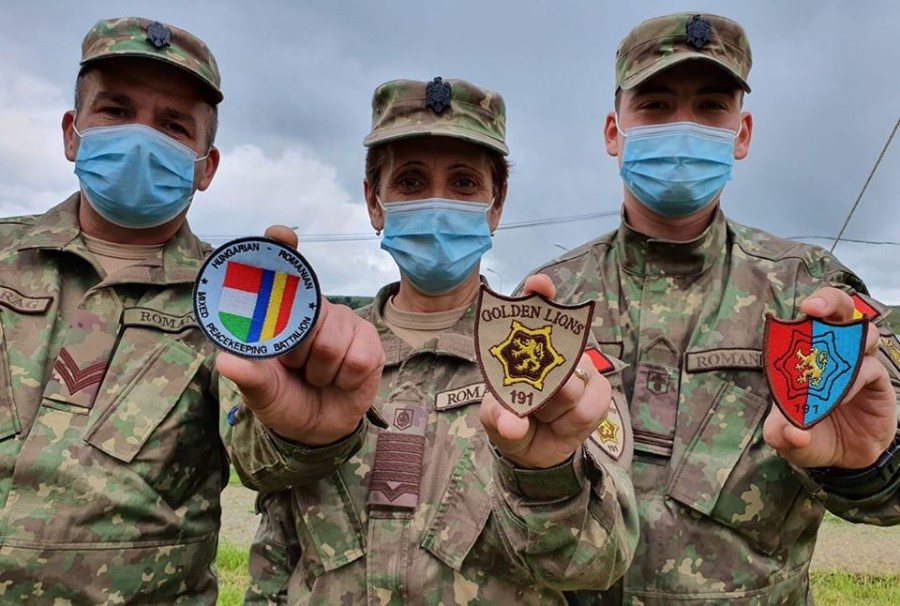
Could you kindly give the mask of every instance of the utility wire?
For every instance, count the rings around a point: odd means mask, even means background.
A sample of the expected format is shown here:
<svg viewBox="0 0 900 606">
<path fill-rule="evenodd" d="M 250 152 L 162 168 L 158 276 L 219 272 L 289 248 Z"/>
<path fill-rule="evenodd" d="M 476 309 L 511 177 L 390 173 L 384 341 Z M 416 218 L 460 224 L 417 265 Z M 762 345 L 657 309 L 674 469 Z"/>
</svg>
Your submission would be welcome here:
<svg viewBox="0 0 900 606">
<path fill-rule="evenodd" d="M 842 241 L 852 243 L 858 243 L 872 245 L 883 245 L 900 246 L 900 242 L 894 241 L 877 241 L 861 239 L 842 238 Z M 826 240 L 833 240 L 834 236 L 824 236 L 809 235 L 805 236 L 791 236 L 785 239 L 792 240 L 809 240 L 813 239 Z"/>
<path fill-rule="evenodd" d="M 619 215 L 621 210 L 617 210 L 543 219 L 534 219 L 500 225 L 498 231 L 521 229 L 525 228 L 574 222 Z M 372 233 L 324 233 L 320 234 L 298 234 L 301 243 L 324 242 L 361 241 L 370 240 L 376 240 L 380 237 Z M 239 235 L 199 235 L 202 240 L 228 240 L 243 237 Z"/>
<path fill-rule="evenodd" d="M 898 118 L 894 125 L 893 129 L 866 180 L 858 196 L 846 218 L 840 230 L 831 247 L 830 252 L 834 252 L 835 248 L 842 237 L 844 232 L 850 221 L 852 216 L 857 208 L 862 197 L 879 166 L 881 161 L 890 145 L 900 125 L 900 118 Z"/>
</svg>

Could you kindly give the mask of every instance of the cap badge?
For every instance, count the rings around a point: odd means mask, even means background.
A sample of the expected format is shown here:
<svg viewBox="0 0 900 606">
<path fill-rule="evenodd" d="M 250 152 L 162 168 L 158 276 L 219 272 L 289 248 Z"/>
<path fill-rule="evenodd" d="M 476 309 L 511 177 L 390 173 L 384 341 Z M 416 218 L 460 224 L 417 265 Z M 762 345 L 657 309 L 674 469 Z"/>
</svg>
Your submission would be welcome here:
<svg viewBox="0 0 900 606">
<path fill-rule="evenodd" d="M 767 314 L 764 331 L 764 347 L 763 356 L 764 370 L 774 401 L 788 420 L 801 429 L 806 429 L 826 418 L 844 398 L 855 380 L 865 354 L 865 331 L 868 320 L 862 319 L 841 326 L 818 319 L 779 320 Z"/>
<path fill-rule="evenodd" d="M 710 22 L 704 19 L 699 15 L 694 15 L 691 20 L 687 23 L 686 27 L 687 43 L 692 46 L 698 49 L 702 49 L 711 40 L 711 26 Z"/>
<path fill-rule="evenodd" d="M 443 81 L 441 77 L 435 77 L 433 81 L 427 83 L 426 88 L 426 107 L 430 109 L 436 114 L 440 114 L 450 106 L 451 102 L 451 83 Z"/>
<path fill-rule="evenodd" d="M 482 285 L 479 293 L 475 331 L 476 353 L 487 387 L 502 405 L 518 416 L 523 418 L 539 409 L 559 390 L 574 371 L 585 347 L 594 307 L 593 302 L 573 306 L 557 304 L 536 294 L 516 298 L 504 297 Z"/>
<path fill-rule="evenodd" d="M 155 21 L 148 26 L 147 31 L 147 41 L 149 42 L 158 49 L 171 44 L 172 36 L 172 32 L 170 28 L 159 22 Z"/>
<path fill-rule="evenodd" d="M 200 329 L 213 344 L 236 355 L 248 358 L 265 358 L 281 355 L 296 347 L 310 334 L 318 319 L 320 294 L 318 281 L 310 265 L 297 251 L 279 242 L 267 238 L 250 237 L 234 240 L 215 250 L 201 268 L 194 289 L 194 310 Z"/>
</svg>

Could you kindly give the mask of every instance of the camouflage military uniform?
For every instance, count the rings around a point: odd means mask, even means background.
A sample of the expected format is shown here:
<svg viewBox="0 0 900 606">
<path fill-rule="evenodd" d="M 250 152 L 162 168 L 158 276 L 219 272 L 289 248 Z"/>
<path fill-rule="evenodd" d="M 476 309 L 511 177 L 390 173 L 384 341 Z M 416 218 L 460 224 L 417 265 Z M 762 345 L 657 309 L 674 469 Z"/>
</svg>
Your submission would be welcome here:
<svg viewBox="0 0 900 606">
<path fill-rule="evenodd" d="M 669 604 L 810 604 L 808 569 L 825 508 L 849 520 L 878 524 L 900 523 L 900 498 L 894 488 L 856 502 L 822 491 L 804 471 L 792 467 L 763 441 L 762 424 L 772 400 L 760 364 L 765 313 L 788 319 L 798 315 L 800 302 L 824 284 L 865 293 L 861 281 L 822 249 L 783 240 L 727 221 L 720 210 L 710 227 L 695 241 L 680 243 L 652 240 L 623 225 L 616 231 L 580 247 L 537 271 L 551 276 L 561 302 L 599 301 L 592 334 L 602 347 L 628 364 L 623 380 L 630 404 L 635 441 L 633 476 L 641 523 L 641 535 L 634 562 L 618 588 L 603 597 L 584 598 L 583 603 L 658 605 Z M 877 302 L 866 299 L 876 310 L 885 311 Z"/>
<path fill-rule="evenodd" d="M 254 555 L 270 562 L 251 561 L 251 595 L 267 592 L 272 602 L 280 584 L 273 582 L 291 556 L 291 537 L 279 536 L 277 520 L 289 506 L 299 543 L 299 558 L 289 582 L 286 599 L 290 604 L 564 604 L 560 590 L 577 587 L 605 588 L 617 577 L 628 563 L 635 538 L 633 496 L 624 470 L 630 460 L 630 447 L 617 462 L 591 443 L 585 455 L 551 470 L 519 471 L 494 456 L 479 421 L 480 402 L 485 390 L 473 347 L 474 303 L 457 325 L 415 351 L 383 325 L 381 310 L 388 298 L 397 291 L 397 284 L 382 288 L 371 307 L 360 312 L 379 328 L 387 359 L 379 395 L 368 417 L 353 435 L 333 446 L 311 449 L 285 443 L 263 428 L 248 412 L 240 411 L 235 428 L 235 464 L 245 481 L 265 493 L 293 486 L 288 500 L 279 492 L 267 509 L 266 524 L 275 535 L 258 539 Z M 421 409 L 426 443 L 417 505 L 412 509 L 371 503 L 373 470 L 377 470 L 376 445 L 399 407 Z"/>
<path fill-rule="evenodd" d="M 218 433 L 218 392 L 211 348 L 193 322 L 191 285 L 207 251 L 186 226 L 166 245 L 159 259 L 105 277 L 79 235 L 77 194 L 42 216 L 14 218 L 0 221 L 0 531 L 0 603 L 160 604 L 216 602 L 216 580 L 212 570 L 220 518 L 219 494 L 227 481 L 227 461 Z"/>
</svg>

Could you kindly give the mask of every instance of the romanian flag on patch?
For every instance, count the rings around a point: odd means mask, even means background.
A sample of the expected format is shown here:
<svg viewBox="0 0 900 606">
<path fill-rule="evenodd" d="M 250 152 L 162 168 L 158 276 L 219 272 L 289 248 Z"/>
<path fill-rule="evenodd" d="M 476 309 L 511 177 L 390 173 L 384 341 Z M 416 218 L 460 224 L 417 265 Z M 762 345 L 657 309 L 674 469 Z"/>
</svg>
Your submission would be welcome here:
<svg viewBox="0 0 900 606">
<path fill-rule="evenodd" d="M 854 304 L 854 308 L 853 319 L 856 320 L 865 317 L 872 321 L 878 318 L 881 314 L 870 305 L 861 297 L 857 294 L 852 294 L 851 298 Z"/>
<path fill-rule="evenodd" d="M 260 268 L 228 260 L 219 307 L 219 318 L 226 329 L 239 340 L 245 343 L 252 343 L 269 340 L 280 334 L 287 325 L 297 290 L 299 280 L 298 276 Z"/>
</svg>

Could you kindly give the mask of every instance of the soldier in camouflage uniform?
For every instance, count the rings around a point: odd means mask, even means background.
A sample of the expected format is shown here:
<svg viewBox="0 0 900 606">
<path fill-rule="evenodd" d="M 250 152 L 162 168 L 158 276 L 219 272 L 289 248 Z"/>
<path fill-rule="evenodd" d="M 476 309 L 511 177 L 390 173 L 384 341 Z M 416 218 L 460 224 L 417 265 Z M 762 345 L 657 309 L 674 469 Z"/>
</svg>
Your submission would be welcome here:
<svg viewBox="0 0 900 606">
<path fill-rule="evenodd" d="M 212 347 L 198 330 L 192 312 L 192 286 L 209 248 L 194 236 L 184 218 L 195 190 L 206 190 L 216 171 L 220 154 L 213 145 L 220 79 L 214 57 L 202 42 L 185 31 L 145 19 L 129 18 L 101 21 L 85 36 L 74 109 L 62 118 L 66 157 L 75 164 L 81 190 L 43 215 L 0 220 L 0 604 L 215 604 L 218 588 L 213 570 L 220 519 L 220 494 L 228 479 L 228 462 L 219 433 L 220 405 L 226 411 L 240 400 L 229 381 L 220 380 Z M 346 308 L 333 311 L 321 325 L 349 329 L 362 322 Z M 359 347 L 380 374 L 380 343 L 369 325 L 371 348 Z M 325 345 L 336 356 L 344 356 L 346 347 Z M 378 383 L 360 398 L 368 406 Z M 219 361 L 247 385 L 247 377 Z"/>
<path fill-rule="evenodd" d="M 184 213 L 152 226 L 153 219 L 100 203 L 112 200 L 111 190 L 103 190 L 84 170 L 125 185 L 143 204 L 149 201 L 134 173 L 116 172 L 81 150 L 82 142 L 107 127 L 139 124 L 166 134 L 191 162 L 184 195 L 207 188 L 220 158 L 213 143 L 215 106 L 222 98 L 215 59 L 202 42 L 186 32 L 141 18 L 102 20 L 85 36 L 74 110 L 63 118 L 66 157 L 76 163 L 83 189 L 43 215 L 5 219 L 0 222 L 0 556 L 0 603 L 106 604 L 131 603 L 215 603 L 217 582 L 212 571 L 220 516 L 219 494 L 227 481 L 228 464 L 218 430 L 220 385 L 213 375 L 213 351 L 194 324 L 191 295 L 194 277 L 208 251 L 184 223 Z M 94 151 L 113 140 L 93 138 Z"/>
<path fill-rule="evenodd" d="M 395 81 L 380 85 L 373 97 L 373 129 L 364 142 L 369 147 L 365 188 L 372 226 L 393 243 L 383 245 L 398 262 L 402 279 L 381 289 L 372 305 L 359 312 L 376 326 L 387 358 L 376 402 L 349 436 L 318 448 L 284 442 L 242 410 L 237 416 L 234 462 L 244 482 L 261 492 L 262 523 L 252 550 L 246 603 L 333 604 L 563 604 L 563 589 L 608 587 L 627 567 L 636 539 L 635 503 L 625 471 L 631 457 L 630 434 L 625 415 L 615 458 L 588 438 L 611 406 L 625 409 L 619 385 L 617 369 L 604 378 L 583 355 L 584 380 L 573 375 L 548 405 L 533 417 L 521 419 L 504 410 L 486 390 L 474 349 L 475 300 L 481 281 L 478 270 L 484 242 L 497 225 L 506 193 L 505 109 L 501 96 L 459 80 L 431 82 Z M 436 234 L 474 242 L 444 257 L 434 241 L 415 249 L 400 228 L 393 212 L 398 209 L 430 218 Z M 552 296 L 550 284 L 537 278 L 526 287 Z M 474 213 L 474 226 L 453 213 Z M 459 267 L 451 259 L 469 259 Z"/>
<path fill-rule="evenodd" d="M 869 325 L 865 358 L 855 385 L 833 415 L 806 432 L 789 424 L 773 402 L 761 365 L 764 314 L 790 319 L 802 314 L 844 323 L 855 317 L 854 299 L 881 327 L 888 310 L 868 297 L 862 281 L 822 249 L 781 239 L 727 220 L 719 208 L 719 195 L 730 175 L 731 163 L 748 153 L 752 120 L 740 110 L 751 61 L 748 40 L 738 23 L 713 15 L 680 14 L 643 21 L 619 45 L 616 64 L 616 110 L 607 117 L 605 136 L 608 153 L 619 158 L 624 185 L 623 222 L 617 230 L 582 246 L 537 270 L 552 277 L 560 302 L 599 301 L 592 332 L 600 346 L 629 364 L 623 375 L 635 437 L 633 474 L 642 530 L 633 565 L 612 591 L 571 596 L 572 603 L 653 605 L 676 604 L 812 604 L 808 572 L 818 530 L 826 509 L 850 521 L 886 525 L 900 522 L 896 393 L 900 357 L 896 339 L 887 329 Z"/>
</svg>

